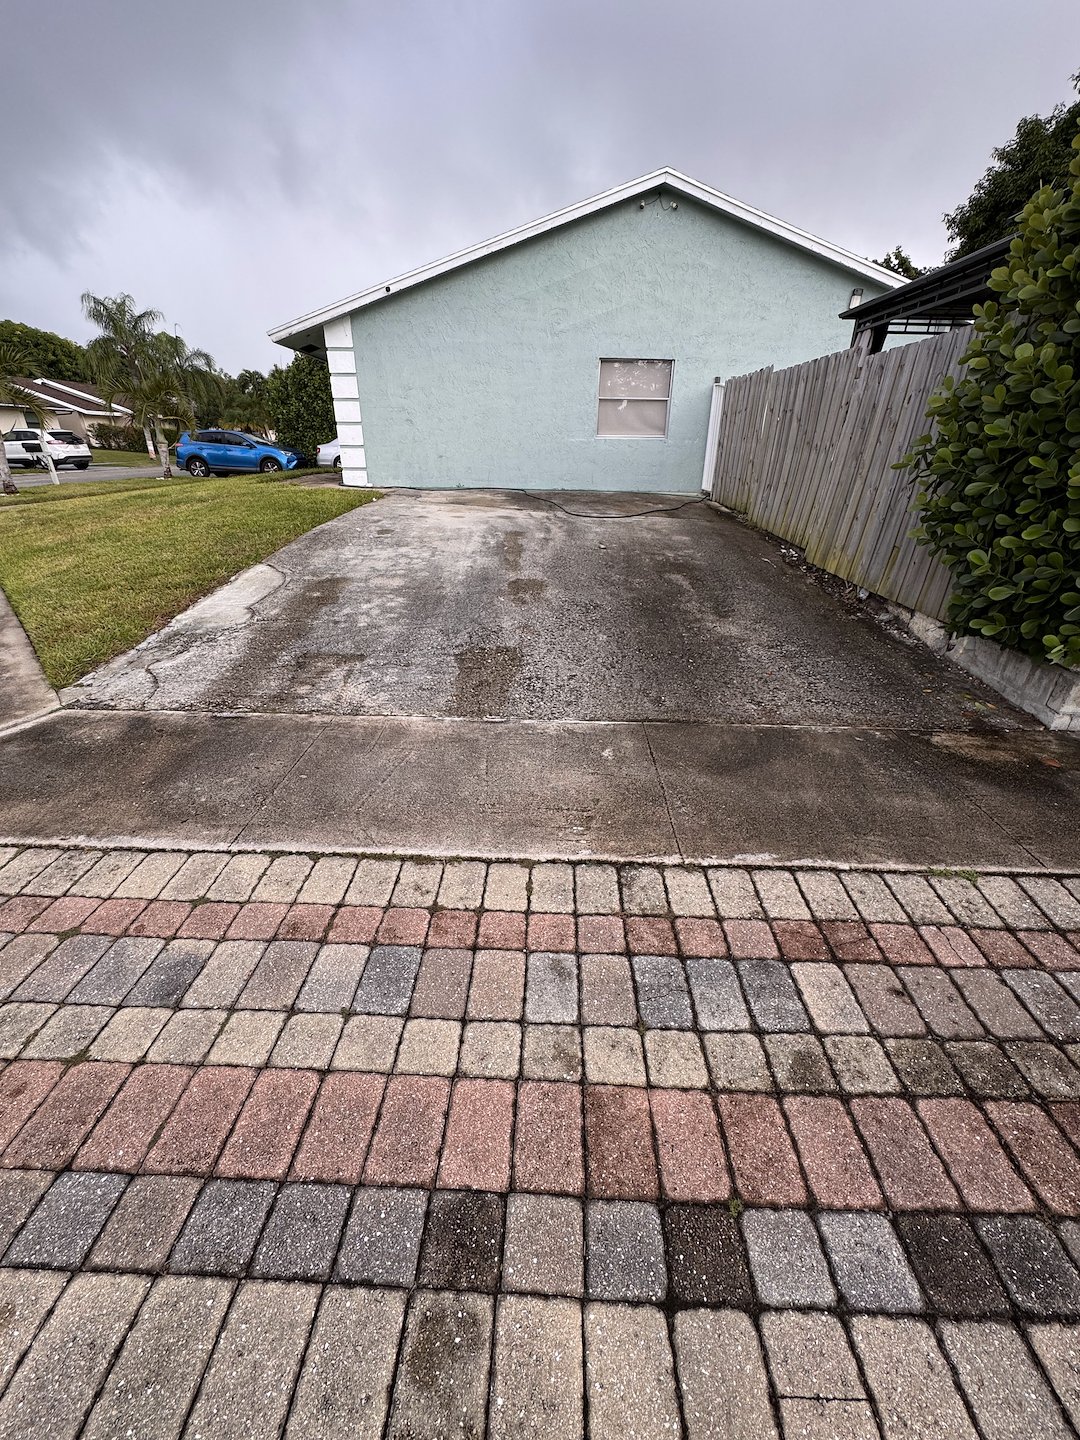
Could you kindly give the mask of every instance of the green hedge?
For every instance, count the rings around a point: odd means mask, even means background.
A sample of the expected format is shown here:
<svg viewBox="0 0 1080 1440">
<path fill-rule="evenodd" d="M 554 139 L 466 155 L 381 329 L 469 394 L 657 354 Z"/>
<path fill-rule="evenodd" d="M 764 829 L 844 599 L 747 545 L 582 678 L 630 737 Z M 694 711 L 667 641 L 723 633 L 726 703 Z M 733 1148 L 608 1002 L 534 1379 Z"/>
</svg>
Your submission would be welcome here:
<svg viewBox="0 0 1080 1440">
<path fill-rule="evenodd" d="M 974 332 L 958 381 L 948 377 L 928 405 L 933 433 L 922 436 L 900 465 L 913 471 L 919 483 L 917 537 L 936 552 L 953 573 L 955 587 L 948 618 L 954 630 L 990 637 L 1002 644 L 1061 665 L 1080 667 L 1080 154 L 1069 167 L 1073 180 L 1064 189 L 1042 188 L 1026 205 L 1006 264 L 992 273 L 990 286 L 1000 298 L 977 308 Z"/>
</svg>

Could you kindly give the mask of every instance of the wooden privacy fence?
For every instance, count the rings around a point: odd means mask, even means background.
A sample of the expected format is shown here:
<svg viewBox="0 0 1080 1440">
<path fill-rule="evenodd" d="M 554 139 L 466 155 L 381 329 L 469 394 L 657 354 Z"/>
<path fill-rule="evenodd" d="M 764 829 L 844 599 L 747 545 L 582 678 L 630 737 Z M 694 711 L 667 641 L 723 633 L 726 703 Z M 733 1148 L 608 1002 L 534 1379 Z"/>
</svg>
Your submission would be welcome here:
<svg viewBox="0 0 1080 1440">
<path fill-rule="evenodd" d="M 946 373 L 958 373 L 958 360 L 970 340 L 970 330 L 964 328 L 871 356 L 853 348 L 777 372 L 769 368 L 727 381 L 723 388 L 711 495 L 714 500 L 745 516 L 752 524 L 804 548 L 808 561 L 890 600 L 938 619 L 943 617 L 951 586 L 949 572 L 926 550 L 908 537 L 917 517 L 911 511 L 915 491 L 909 472 L 891 469 L 926 428 L 927 399 Z"/>
</svg>

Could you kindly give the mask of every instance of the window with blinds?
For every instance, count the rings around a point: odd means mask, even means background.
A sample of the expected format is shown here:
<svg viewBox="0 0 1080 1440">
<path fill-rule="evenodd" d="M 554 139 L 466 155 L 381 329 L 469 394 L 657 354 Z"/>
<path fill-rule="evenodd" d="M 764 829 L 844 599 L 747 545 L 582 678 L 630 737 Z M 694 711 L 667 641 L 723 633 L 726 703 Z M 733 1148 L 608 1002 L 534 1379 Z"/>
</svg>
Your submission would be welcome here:
<svg viewBox="0 0 1080 1440">
<path fill-rule="evenodd" d="M 597 435 L 603 437 L 666 438 L 674 361 L 657 359 L 600 359 Z"/>
</svg>

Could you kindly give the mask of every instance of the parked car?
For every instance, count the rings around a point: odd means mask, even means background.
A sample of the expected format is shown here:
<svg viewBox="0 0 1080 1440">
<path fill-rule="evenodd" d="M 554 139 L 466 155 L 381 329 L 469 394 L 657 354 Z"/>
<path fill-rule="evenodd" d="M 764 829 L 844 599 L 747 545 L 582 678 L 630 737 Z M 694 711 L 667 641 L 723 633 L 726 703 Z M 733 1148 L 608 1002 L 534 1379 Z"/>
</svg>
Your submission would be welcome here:
<svg viewBox="0 0 1080 1440">
<path fill-rule="evenodd" d="M 330 466 L 341 469 L 340 441 L 336 437 L 330 441 L 318 446 L 317 451 L 317 465 L 322 466 Z"/>
<path fill-rule="evenodd" d="M 195 477 L 246 471 L 274 472 L 296 468 L 303 458 L 296 452 L 252 435 L 225 430 L 203 430 L 190 434 L 184 431 L 176 445 L 176 460 Z"/>
<path fill-rule="evenodd" d="M 9 462 L 29 467 L 41 463 L 38 457 L 47 451 L 57 469 L 68 464 L 83 471 L 89 467 L 92 459 L 90 448 L 82 438 L 73 432 L 62 430 L 41 431 L 30 429 L 20 429 L 7 432 L 4 439 Z M 13 453 L 12 445 L 18 445 L 18 451 Z"/>
</svg>

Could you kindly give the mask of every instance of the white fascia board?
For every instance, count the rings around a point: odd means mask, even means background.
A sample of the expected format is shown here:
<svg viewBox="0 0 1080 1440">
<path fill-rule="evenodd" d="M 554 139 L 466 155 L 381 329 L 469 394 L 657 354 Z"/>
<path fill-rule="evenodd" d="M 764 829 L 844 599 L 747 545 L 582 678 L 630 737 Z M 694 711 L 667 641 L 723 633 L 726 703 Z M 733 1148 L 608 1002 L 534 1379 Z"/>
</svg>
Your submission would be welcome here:
<svg viewBox="0 0 1080 1440">
<path fill-rule="evenodd" d="M 286 345 L 291 337 L 333 321 L 401 291 L 616 204 L 660 188 L 667 188 L 829 261 L 850 272 L 875 281 L 890 289 L 908 282 L 890 270 L 667 167 L 590 198 L 367 289 L 330 306 L 317 310 L 267 332 L 271 340 Z"/>
<path fill-rule="evenodd" d="M 76 413 L 97 416 L 107 416 L 111 414 L 132 414 L 131 409 L 116 402 L 104 409 L 101 397 L 85 392 L 63 383 L 39 377 L 32 382 L 33 387 L 47 386 L 52 390 L 60 391 L 67 395 L 76 396 L 86 404 L 68 403 L 68 408 Z M 60 403 L 59 398 L 34 389 L 38 398 L 54 404 Z"/>
</svg>

